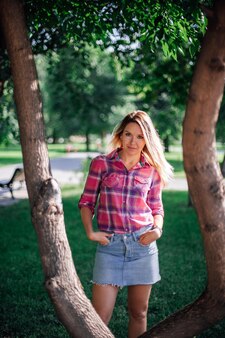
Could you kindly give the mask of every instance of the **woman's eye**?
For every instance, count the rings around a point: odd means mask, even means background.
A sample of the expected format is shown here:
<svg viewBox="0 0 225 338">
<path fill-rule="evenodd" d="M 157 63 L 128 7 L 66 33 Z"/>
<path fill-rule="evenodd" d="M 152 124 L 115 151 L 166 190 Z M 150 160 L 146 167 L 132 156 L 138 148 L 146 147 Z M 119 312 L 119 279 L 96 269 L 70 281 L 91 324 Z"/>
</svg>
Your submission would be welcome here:
<svg viewBox="0 0 225 338">
<path fill-rule="evenodd" d="M 139 139 L 143 139 L 144 137 L 142 135 L 138 135 L 137 139 L 138 138 Z"/>
<path fill-rule="evenodd" d="M 125 134 L 126 136 L 130 136 L 131 134 L 127 132 Z"/>
</svg>

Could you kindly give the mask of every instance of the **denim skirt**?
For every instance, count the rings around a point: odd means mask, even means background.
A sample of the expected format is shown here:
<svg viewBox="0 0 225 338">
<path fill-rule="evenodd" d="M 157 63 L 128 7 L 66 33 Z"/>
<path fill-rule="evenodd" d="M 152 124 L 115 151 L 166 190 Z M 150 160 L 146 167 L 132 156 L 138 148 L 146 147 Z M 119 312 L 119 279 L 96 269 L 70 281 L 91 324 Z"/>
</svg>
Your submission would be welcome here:
<svg viewBox="0 0 225 338">
<path fill-rule="evenodd" d="M 153 284 L 157 282 L 161 279 L 159 271 L 158 250 L 157 245 L 155 241 L 148 245 L 142 245 L 139 241 L 140 235 L 151 229 L 146 227 L 132 233 L 121 234 L 113 233 L 113 236 L 109 238 L 110 243 L 105 246 L 98 243 L 95 259 L 92 282 L 95 284 L 106 285 L 108 284 L 120 287 L 132 285 L 142 285 Z"/>
</svg>

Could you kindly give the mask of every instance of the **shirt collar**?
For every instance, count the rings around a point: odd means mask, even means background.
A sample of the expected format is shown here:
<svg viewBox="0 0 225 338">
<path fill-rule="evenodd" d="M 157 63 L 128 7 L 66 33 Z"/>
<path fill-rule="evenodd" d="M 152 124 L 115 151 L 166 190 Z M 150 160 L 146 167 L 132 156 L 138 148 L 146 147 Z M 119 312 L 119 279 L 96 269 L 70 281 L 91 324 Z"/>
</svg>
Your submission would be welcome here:
<svg viewBox="0 0 225 338">
<path fill-rule="evenodd" d="M 119 160 L 119 150 L 122 148 L 118 148 L 114 150 L 107 155 L 105 156 L 110 159 L 114 159 L 114 158 Z"/>
</svg>

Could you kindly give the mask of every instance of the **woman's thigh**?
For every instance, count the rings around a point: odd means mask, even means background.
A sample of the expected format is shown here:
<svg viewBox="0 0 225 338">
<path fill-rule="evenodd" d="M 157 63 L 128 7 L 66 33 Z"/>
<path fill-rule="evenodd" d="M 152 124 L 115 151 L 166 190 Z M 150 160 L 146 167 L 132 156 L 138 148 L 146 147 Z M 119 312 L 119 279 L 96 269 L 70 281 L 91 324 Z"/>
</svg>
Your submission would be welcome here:
<svg viewBox="0 0 225 338">
<path fill-rule="evenodd" d="M 111 285 L 105 285 L 95 284 L 93 285 L 92 294 L 92 303 L 96 311 L 105 323 L 108 324 L 112 315 L 116 300 L 119 288 L 115 286 Z"/>
<path fill-rule="evenodd" d="M 128 286 L 128 308 L 131 315 L 135 316 L 139 316 L 144 315 L 147 313 L 149 300 L 151 292 L 152 285 L 131 285 L 133 286 Z"/>
</svg>

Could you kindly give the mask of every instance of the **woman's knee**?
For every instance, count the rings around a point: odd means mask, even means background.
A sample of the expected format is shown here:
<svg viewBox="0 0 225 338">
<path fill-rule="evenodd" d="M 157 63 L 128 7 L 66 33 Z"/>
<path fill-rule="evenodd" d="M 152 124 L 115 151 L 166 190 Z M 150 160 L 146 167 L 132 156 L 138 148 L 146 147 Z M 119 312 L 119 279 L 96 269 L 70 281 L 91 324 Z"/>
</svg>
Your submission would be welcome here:
<svg viewBox="0 0 225 338">
<path fill-rule="evenodd" d="M 146 305 L 141 306 L 143 307 L 138 308 L 134 306 L 128 306 L 128 308 L 129 316 L 135 320 L 140 321 L 145 320 L 147 316 L 148 306 Z"/>
<path fill-rule="evenodd" d="M 109 322 L 111 318 L 112 314 L 112 313 L 111 309 L 107 311 L 107 309 L 95 309 L 99 316 L 106 325 L 108 325 Z"/>
</svg>

